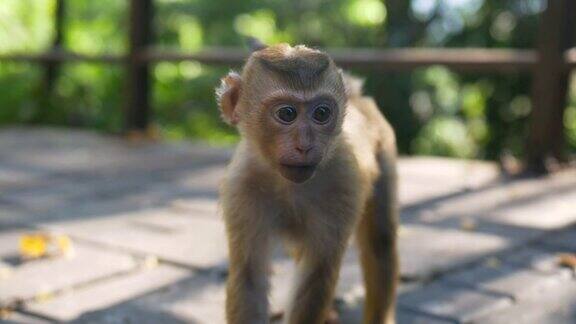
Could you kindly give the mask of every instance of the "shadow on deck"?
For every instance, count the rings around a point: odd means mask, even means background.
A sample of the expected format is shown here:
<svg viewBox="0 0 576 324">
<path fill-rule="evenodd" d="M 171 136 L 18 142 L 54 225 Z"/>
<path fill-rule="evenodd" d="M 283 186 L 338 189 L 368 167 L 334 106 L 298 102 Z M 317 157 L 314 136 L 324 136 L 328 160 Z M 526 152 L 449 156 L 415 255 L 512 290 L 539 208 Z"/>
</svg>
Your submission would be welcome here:
<svg viewBox="0 0 576 324">
<path fill-rule="evenodd" d="M 222 223 L 217 210 L 217 188 L 231 150 L 208 147 L 199 143 L 175 144 L 131 142 L 83 131 L 48 129 L 7 129 L 0 132 L 0 308 L 12 308 L 15 312 L 5 312 L 7 322 L 79 321 L 112 322 L 122 321 L 176 323 L 223 323 L 224 284 L 226 269 L 226 243 Z M 572 226 L 576 221 L 576 170 L 570 170 L 544 178 L 511 181 L 500 177 L 496 166 L 491 163 L 434 158 L 404 158 L 400 160 L 401 200 L 403 207 L 400 241 L 402 278 L 398 317 L 400 323 L 540 323 L 544 322 L 569 323 L 576 317 L 576 282 L 571 271 L 558 265 L 557 253 L 576 253 L 576 230 Z M 76 252 L 74 258 L 54 258 L 18 263 L 18 239 L 21 234 L 37 230 L 57 231 L 72 236 Z M 363 288 L 353 245 L 345 259 L 338 289 L 337 307 L 344 323 L 359 323 Z M 286 257 L 279 251 L 275 256 L 272 298 L 272 308 L 280 309 L 288 293 L 293 270 Z"/>
</svg>

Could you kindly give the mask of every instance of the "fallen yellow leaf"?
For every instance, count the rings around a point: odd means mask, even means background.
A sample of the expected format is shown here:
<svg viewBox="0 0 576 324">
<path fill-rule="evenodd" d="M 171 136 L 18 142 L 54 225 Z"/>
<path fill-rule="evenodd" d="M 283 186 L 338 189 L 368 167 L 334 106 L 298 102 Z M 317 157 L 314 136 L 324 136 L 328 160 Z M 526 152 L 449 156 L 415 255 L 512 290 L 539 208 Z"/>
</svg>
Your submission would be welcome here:
<svg viewBox="0 0 576 324">
<path fill-rule="evenodd" d="M 35 259 L 50 256 L 59 256 L 72 257 L 74 253 L 72 240 L 66 235 L 61 234 L 41 233 L 33 233 L 29 234 L 25 234 L 20 237 L 20 244 L 19 244 L 21 256 L 25 259 Z"/>
<path fill-rule="evenodd" d="M 23 257 L 29 259 L 39 258 L 45 256 L 47 252 L 47 236 L 43 234 L 26 234 L 21 236 L 20 241 L 20 252 Z"/>
</svg>

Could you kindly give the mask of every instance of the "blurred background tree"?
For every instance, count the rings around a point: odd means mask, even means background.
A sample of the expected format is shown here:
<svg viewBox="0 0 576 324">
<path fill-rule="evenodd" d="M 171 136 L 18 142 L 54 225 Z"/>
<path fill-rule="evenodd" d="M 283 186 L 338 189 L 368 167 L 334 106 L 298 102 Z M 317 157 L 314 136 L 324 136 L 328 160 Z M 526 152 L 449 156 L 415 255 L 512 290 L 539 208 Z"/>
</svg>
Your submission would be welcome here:
<svg viewBox="0 0 576 324">
<path fill-rule="evenodd" d="M 191 52 L 212 46 L 244 46 L 242 36 L 255 36 L 268 43 L 286 42 L 301 43 L 323 48 L 354 47 L 391 48 L 404 47 L 447 47 L 534 48 L 537 18 L 543 7 L 543 0 L 290 0 L 156 0 L 155 43 L 156 48 Z M 428 154 L 468 158 L 497 159 L 502 153 L 522 155 L 527 118 L 531 110 L 529 75 L 458 74 L 438 65 L 409 72 L 388 73 L 352 71 L 366 79 L 365 92 L 374 97 L 396 129 L 400 151 L 405 154 Z M 0 62 L 0 124 L 31 124 L 62 125 L 91 128 L 111 132 L 119 132 L 122 125 L 123 70 L 121 66 L 83 63 L 64 63 L 50 98 L 42 95 L 42 67 L 33 64 Z M 237 140 L 234 131 L 219 121 L 212 89 L 228 68 L 209 66 L 194 62 L 155 64 L 153 71 L 154 126 L 165 139 L 193 138 L 207 140 L 215 144 L 229 144 Z M 102 0 L 98 1 L 67 1 L 64 41 L 65 49 L 87 54 L 122 53 L 126 51 L 128 1 Z M 40 52 L 48 49 L 53 33 L 54 0 L 3 0 L 0 4 L 0 53 Z M 572 82 L 571 97 L 565 120 L 569 150 L 576 152 L 576 83 Z"/>
</svg>

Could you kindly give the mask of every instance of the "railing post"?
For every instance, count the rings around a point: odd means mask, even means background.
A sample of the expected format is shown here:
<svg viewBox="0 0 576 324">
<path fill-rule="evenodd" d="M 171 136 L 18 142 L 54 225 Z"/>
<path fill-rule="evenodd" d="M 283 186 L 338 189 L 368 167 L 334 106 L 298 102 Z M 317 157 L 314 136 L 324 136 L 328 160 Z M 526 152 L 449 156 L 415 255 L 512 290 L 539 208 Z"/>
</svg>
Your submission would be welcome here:
<svg viewBox="0 0 576 324">
<path fill-rule="evenodd" d="M 65 7 L 64 0 L 56 0 L 55 3 L 54 30 L 54 37 L 52 43 L 51 51 L 59 51 L 62 49 L 63 41 L 64 19 L 65 11 Z M 56 80 L 58 73 L 59 63 L 54 61 L 47 61 L 45 65 L 44 85 L 44 89 L 47 96 L 50 95 L 53 89 L 55 80 Z"/>
<path fill-rule="evenodd" d="M 532 90 L 532 101 L 533 109 L 530 117 L 528 138 L 526 148 L 526 173 L 543 174 L 549 172 L 551 166 L 550 161 L 555 162 L 562 160 L 562 153 L 564 145 L 564 136 L 563 117 L 565 109 L 568 84 L 568 72 L 564 63 L 564 52 L 569 45 L 570 16 L 574 17 L 575 6 L 573 0 L 548 0 L 546 9 L 541 15 L 539 23 L 538 42 L 538 49 L 539 57 L 533 73 Z"/>
<path fill-rule="evenodd" d="M 125 109 L 125 130 L 129 132 L 146 132 L 149 125 L 150 117 L 150 87 L 149 64 L 141 59 L 143 52 L 152 41 L 153 0 L 130 0 L 130 12 L 129 51 L 127 63 L 127 97 Z"/>
</svg>

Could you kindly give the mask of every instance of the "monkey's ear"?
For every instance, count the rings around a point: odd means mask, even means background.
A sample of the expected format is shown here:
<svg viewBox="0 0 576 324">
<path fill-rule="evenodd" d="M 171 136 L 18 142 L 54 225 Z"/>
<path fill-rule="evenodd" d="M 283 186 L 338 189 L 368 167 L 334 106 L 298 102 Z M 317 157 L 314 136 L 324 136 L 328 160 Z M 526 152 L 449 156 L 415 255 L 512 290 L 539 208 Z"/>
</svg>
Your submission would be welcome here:
<svg viewBox="0 0 576 324">
<path fill-rule="evenodd" d="M 241 87 L 241 76 L 235 72 L 231 72 L 221 79 L 221 84 L 216 90 L 216 97 L 219 107 L 222 119 L 229 125 L 235 125 L 238 123 L 239 119 L 238 115 L 235 109 L 238 103 Z"/>
</svg>

